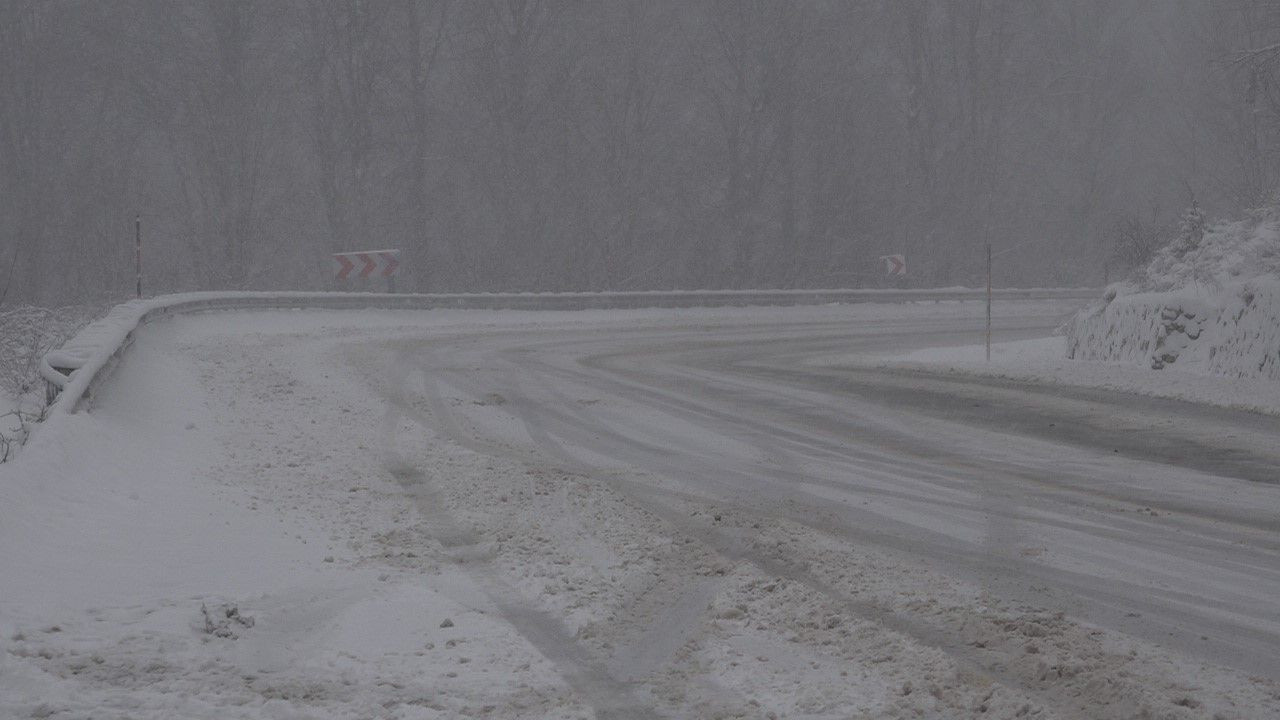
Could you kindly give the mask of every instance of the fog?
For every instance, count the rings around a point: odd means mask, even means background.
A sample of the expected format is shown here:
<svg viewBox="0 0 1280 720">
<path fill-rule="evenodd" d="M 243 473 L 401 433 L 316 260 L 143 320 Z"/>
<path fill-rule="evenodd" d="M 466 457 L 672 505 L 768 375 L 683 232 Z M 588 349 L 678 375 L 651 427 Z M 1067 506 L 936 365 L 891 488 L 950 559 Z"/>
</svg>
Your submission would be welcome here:
<svg viewBox="0 0 1280 720">
<path fill-rule="evenodd" d="M 0 302 L 69 303 L 123 298 L 133 294 L 135 217 L 142 227 L 144 293 L 243 288 L 366 289 L 333 280 L 330 252 L 398 247 L 404 262 L 400 291 L 600 290 L 978 285 L 992 244 L 999 286 L 1098 285 L 1142 261 L 1190 205 L 1222 217 L 1271 202 L 1280 166 L 1280 87 L 1276 74 L 1280 5 L 1262 0 L 927 0 L 772 2 L 477 0 L 465 2 L 245 2 L 233 0 L 74 2 L 4 1 L 0 15 Z M 909 275 L 888 280 L 878 256 L 904 254 Z"/>
</svg>

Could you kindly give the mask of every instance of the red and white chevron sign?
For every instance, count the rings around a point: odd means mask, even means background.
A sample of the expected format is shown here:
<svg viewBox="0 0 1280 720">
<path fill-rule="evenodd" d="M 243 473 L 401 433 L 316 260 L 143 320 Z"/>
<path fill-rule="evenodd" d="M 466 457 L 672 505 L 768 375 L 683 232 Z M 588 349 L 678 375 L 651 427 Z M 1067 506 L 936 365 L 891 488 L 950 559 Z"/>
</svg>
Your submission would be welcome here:
<svg viewBox="0 0 1280 720">
<path fill-rule="evenodd" d="M 905 256 L 900 254 L 880 256 L 881 261 L 885 262 L 887 274 L 891 276 L 906 276 Z"/>
<path fill-rule="evenodd" d="M 400 250 L 396 249 L 388 250 L 365 251 L 333 254 L 337 279 L 342 280 L 348 279 L 354 275 L 361 278 L 367 278 L 374 275 L 389 278 L 397 274 L 400 263 L 399 258 Z"/>
</svg>

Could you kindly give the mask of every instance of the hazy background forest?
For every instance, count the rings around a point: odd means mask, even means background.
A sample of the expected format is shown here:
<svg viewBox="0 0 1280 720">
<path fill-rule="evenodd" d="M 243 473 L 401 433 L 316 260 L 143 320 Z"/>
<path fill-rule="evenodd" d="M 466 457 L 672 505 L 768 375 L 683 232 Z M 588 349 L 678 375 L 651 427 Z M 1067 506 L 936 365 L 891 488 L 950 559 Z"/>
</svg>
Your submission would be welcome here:
<svg viewBox="0 0 1280 720">
<path fill-rule="evenodd" d="M 0 4 L 0 288 L 6 300 L 62 303 L 125 297 L 133 292 L 134 217 L 142 216 L 146 293 L 199 289 L 332 288 L 329 252 L 392 247 L 405 250 L 401 290 L 444 291 L 876 286 L 885 282 L 876 256 L 904 252 L 914 287 L 979 283 L 984 242 L 1000 251 L 998 285 L 1097 285 L 1141 259 L 1193 203 L 1214 217 L 1269 203 L 1280 173 L 1280 87 L 1272 60 L 1280 32 L 1280 4 L 1269 0 L 1150 0 L 586 1 L 522 0 L 297 2 L 225 0 L 66 2 L 7 0 Z"/>
</svg>

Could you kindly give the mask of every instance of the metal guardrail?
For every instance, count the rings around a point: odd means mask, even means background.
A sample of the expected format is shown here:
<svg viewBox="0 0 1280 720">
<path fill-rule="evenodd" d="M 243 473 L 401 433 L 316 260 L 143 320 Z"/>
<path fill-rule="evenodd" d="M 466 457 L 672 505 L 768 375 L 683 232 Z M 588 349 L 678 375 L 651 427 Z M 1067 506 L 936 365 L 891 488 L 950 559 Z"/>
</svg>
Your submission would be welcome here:
<svg viewBox="0 0 1280 720">
<path fill-rule="evenodd" d="M 461 309 L 569 310 L 822 305 L 827 304 L 975 301 L 985 299 L 985 291 L 957 288 L 920 290 L 653 291 L 593 293 L 396 294 L 285 292 L 188 293 L 128 302 L 113 308 L 107 316 L 84 329 L 61 349 L 46 354 L 39 365 L 53 413 L 74 413 L 88 401 L 133 341 L 139 327 L 162 317 L 210 311 L 285 309 L 351 310 L 362 309 L 411 310 Z M 1093 299 L 1098 289 L 1015 289 L 994 291 L 994 298 L 1004 300 Z"/>
</svg>

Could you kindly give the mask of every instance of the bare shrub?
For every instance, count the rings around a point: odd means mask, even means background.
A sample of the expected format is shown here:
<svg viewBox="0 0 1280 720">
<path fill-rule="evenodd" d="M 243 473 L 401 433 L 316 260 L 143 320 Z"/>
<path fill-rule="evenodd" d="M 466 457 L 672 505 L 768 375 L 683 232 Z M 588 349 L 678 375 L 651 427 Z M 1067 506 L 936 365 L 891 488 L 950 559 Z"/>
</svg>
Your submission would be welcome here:
<svg viewBox="0 0 1280 720">
<path fill-rule="evenodd" d="M 99 313 L 99 308 L 82 306 L 47 308 L 25 305 L 19 305 L 0 309 L 0 462 L 7 461 L 26 440 L 33 424 L 42 421 L 46 412 L 42 379 L 39 373 L 39 363 L 44 354 L 59 347 L 72 335 Z"/>
<path fill-rule="evenodd" d="M 1168 227 L 1151 222 L 1146 224 L 1138 215 L 1116 221 L 1111 232 L 1112 257 L 1124 267 L 1131 269 L 1141 267 L 1151 260 L 1159 249 L 1170 240 L 1170 232 Z"/>
</svg>

